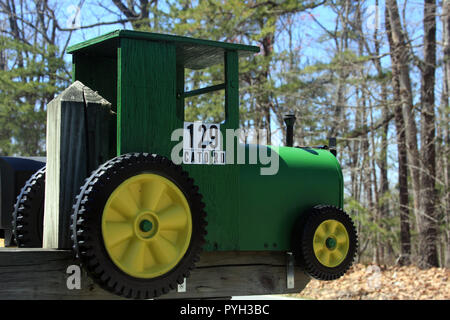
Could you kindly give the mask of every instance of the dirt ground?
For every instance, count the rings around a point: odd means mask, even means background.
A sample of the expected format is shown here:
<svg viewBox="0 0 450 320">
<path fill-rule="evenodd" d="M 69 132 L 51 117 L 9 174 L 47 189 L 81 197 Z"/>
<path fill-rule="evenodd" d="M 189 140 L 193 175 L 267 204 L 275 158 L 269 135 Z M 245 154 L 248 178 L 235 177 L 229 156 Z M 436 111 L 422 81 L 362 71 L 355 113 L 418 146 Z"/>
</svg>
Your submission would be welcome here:
<svg viewBox="0 0 450 320">
<path fill-rule="evenodd" d="M 450 300 L 450 269 L 440 268 L 434 268 L 422 270 L 414 266 L 402 267 L 381 267 L 374 265 L 365 266 L 358 263 L 350 269 L 343 277 L 337 280 L 329 282 L 312 280 L 302 292 L 292 296 L 310 299 L 353 300 Z"/>
</svg>

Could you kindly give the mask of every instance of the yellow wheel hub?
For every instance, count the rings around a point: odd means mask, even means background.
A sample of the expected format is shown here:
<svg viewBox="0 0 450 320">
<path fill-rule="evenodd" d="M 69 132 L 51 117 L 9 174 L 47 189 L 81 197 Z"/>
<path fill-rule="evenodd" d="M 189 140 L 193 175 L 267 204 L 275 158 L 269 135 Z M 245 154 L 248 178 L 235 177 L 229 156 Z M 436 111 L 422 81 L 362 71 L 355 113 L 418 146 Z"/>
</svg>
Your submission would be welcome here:
<svg viewBox="0 0 450 320">
<path fill-rule="evenodd" d="M 313 248 L 315 256 L 321 264 L 327 267 L 335 267 L 342 263 L 347 255 L 349 248 L 349 235 L 344 225 L 340 222 L 336 220 L 330 219 L 322 222 L 317 228 L 314 234 L 313 241 Z"/>
<path fill-rule="evenodd" d="M 105 247 L 114 264 L 124 272 L 134 277 L 141 278 L 153 278 L 163 275 L 175 267 L 183 257 L 189 247 L 192 231 L 192 219 L 188 202 L 182 191 L 169 179 L 153 173 L 145 173 L 137 175 L 126 180 L 115 189 L 108 199 L 103 211 L 102 222 L 102 234 Z"/>
</svg>

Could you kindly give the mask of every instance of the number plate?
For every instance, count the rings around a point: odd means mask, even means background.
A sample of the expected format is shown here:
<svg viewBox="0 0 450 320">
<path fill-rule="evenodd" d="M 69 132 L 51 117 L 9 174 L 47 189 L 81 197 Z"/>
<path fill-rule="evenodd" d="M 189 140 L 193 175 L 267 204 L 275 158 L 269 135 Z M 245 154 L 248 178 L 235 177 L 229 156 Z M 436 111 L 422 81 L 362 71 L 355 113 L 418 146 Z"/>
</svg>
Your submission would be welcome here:
<svg viewBox="0 0 450 320">
<path fill-rule="evenodd" d="M 225 151 L 223 151 L 223 141 L 220 129 L 220 124 L 207 124 L 199 122 L 184 122 L 183 147 L 183 163 L 188 164 L 204 164 L 221 165 L 225 164 Z"/>
</svg>

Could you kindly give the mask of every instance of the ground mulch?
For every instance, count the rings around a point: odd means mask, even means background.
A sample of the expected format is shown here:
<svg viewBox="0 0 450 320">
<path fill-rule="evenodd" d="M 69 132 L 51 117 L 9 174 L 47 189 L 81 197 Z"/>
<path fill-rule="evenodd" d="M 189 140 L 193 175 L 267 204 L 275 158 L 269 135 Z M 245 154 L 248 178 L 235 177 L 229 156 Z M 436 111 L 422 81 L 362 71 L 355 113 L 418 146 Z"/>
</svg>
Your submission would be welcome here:
<svg viewBox="0 0 450 320">
<path fill-rule="evenodd" d="M 314 299 L 347 300 L 450 300 L 450 269 L 444 268 L 433 268 L 422 270 L 414 266 L 402 267 L 395 266 L 381 267 L 374 265 L 369 265 L 355 264 L 344 276 L 337 280 L 331 281 L 325 281 L 311 280 L 305 289 L 298 294 L 292 295 L 299 298 Z"/>
</svg>

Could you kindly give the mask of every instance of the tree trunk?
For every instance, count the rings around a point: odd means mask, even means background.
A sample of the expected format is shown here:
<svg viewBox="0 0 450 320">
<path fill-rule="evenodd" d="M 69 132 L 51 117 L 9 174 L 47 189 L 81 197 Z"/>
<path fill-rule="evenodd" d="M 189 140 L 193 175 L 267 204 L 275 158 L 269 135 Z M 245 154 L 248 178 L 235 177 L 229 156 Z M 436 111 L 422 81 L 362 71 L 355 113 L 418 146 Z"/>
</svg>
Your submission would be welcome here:
<svg viewBox="0 0 450 320">
<path fill-rule="evenodd" d="M 398 70 L 398 75 L 400 87 L 400 93 L 405 132 L 407 151 L 407 155 L 412 184 L 413 194 L 414 211 L 416 219 L 416 226 L 419 232 L 422 230 L 422 216 L 420 210 L 420 192 L 421 188 L 420 177 L 420 159 L 417 135 L 417 128 L 414 116 L 414 106 L 413 102 L 409 63 L 410 50 L 406 43 L 404 32 L 400 19 L 398 8 L 396 0 L 387 0 L 386 5 L 388 12 L 392 38 L 391 55 L 396 58 L 392 60 Z"/>
<path fill-rule="evenodd" d="M 261 41 L 264 50 L 263 54 L 266 59 L 266 64 L 262 73 L 261 77 L 257 78 L 261 80 L 261 85 L 269 87 L 270 75 L 270 64 L 269 62 L 273 54 L 274 44 L 275 38 L 273 33 L 268 33 Z M 266 92 L 266 90 L 263 90 L 263 94 L 260 103 L 263 107 L 264 119 L 264 128 L 266 131 L 266 145 L 272 145 L 271 136 L 271 117 L 270 113 L 272 105 L 271 96 L 270 92 Z M 264 23 L 261 22 L 261 28 L 263 28 Z"/>
<path fill-rule="evenodd" d="M 382 221 L 388 216 L 389 206 L 386 195 L 389 190 L 388 171 L 387 166 L 388 140 L 389 120 L 388 122 L 389 110 L 387 100 L 387 93 L 386 82 L 382 79 L 380 96 L 382 103 L 382 117 L 385 124 L 382 128 L 381 139 L 381 150 L 378 159 L 378 164 L 380 172 L 380 185 L 378 201 L 380 226 L 386 229 L 387 225 Z M 378 37 L 378 29 L 375 27 L 373 38 L 375 45 L 375 56 L 380 57 L 380 40 Z M 381 58 L 376 58 L 374 62 L 379 78 L 384 79 L 383 69 L 381 63 Z M 384 263 L 385 261 L 386 250 L 383 244 L 380 248 L 380 253 L 381 259 Z M 375 4 L 378 9 L 379 2 L 380 1 L 376 0 Z M 389 243 L 385 243 L 387 247 L 391 247 Z"/>
<path fill-rule="evenodd" d="M 435 207 L 436 198 L 435 179 L 436 172 L 435 133 L 435 114 L 434 107 L 435 93 L 436 45 L 436 0 L 426 0 L 424 6 L 424 17 L 423 21 L 424 29 L 424 60 L 422 68 L 421 87 L 421 103 L 422 107 L 421 114 L 422 121 L 421 140 L 422 144 L 421 151 L 422 160 L 420 210 L 421 208 L 422 221 L 419 240 L 420 240 L 419 251 L 421 258 L 419 262 L 419 266 L 425 268 L 439 266 L 437 245 L 438 237 L 438 228 L 437 217 Z"/>
<path fill-rule="evenodd" d="M 449 124 L 450 120 L 448 112 L 449 105 L 450 75 L 450 0 L 443 0 L 443 7 L 442 21 L 443 29 L 443 40 L 444 46 L 443 50 L 444 60 L 444 75 L 442 98 L 441 107 L 443 120 L 442 132 L 443 130 L 443 160 L 444 182 L 444 213 L 446 228 L 446 244 L 445 259 L 444 263 L 445 267 L 450 267 L 450 158 L 450 131 Z"/>
<path fill-rule="evenodd" d="M 400 90 L 400 84 L 398 64 L 395 54 L 391 54 L 392 68 L 392 80 L 393 96 L 395 119 L 396 135 L 398 155 L 398 178 L 399 198 L 400 220 L 400 246 L 401 250 L 398 264 L 402 266 L 411 264 L 411 241 L 410 230 L 409 207 L 408 175 L 407 162 L 407 151 L 404 118 L 402 112 L 402 104 Z M 389 13 L 386 7 L 385 13 L 386 31 L 391 51 L 394 46 L 390 24 Z"/>
</svg>

